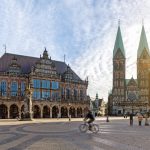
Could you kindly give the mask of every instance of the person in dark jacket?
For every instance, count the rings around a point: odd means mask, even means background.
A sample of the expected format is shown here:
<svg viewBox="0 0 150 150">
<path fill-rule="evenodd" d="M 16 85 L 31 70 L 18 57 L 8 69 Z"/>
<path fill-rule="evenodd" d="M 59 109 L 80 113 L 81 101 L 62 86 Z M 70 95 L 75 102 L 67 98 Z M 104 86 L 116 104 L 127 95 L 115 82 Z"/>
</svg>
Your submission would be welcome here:
<svg viewBox="0 0 150 150">
<path fill-rule="evenodd" d="M 92 128 L 91 123 L 94 122 L 95 118 L 90 110 L 88 110 L 88 112 L 85 117 L 84 120 L 84 121 L 89 120 L 87 122 L 89 125 L 89 130 L 91 130 L 91 126 Z"/>
</svg>

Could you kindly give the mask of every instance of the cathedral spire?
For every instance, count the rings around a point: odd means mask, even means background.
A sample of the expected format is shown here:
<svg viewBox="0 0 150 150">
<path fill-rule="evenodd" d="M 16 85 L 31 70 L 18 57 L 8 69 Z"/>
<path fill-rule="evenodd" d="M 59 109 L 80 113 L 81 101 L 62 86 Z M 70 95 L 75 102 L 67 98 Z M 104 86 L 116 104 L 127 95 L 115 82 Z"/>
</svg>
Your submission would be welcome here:
<svg viewBox="0 0 150 150">
<path fill-rule="evenodd" d="M 121 32 L 120 27 L 120 19 L 118 22 L 118 29 L 116 39 L 114 48 L 113 53 L 113 58 L 118 50 L 119 49 L 120 49 L 124 57 L 125 57 L 124 45 L 123 44 Z"/>
<path fill-rule="evenodd" d="M 149 49 L 148 45 L 145 31 L 144 26 L 145 25 L 142 25 L 142 29 L 140 39 L 139 45 L 138 49 L 137 58 L 140 58 L 141 55 L 144 50 L 145 49 L 148 53 L 149 55 Z"/>
</svg>

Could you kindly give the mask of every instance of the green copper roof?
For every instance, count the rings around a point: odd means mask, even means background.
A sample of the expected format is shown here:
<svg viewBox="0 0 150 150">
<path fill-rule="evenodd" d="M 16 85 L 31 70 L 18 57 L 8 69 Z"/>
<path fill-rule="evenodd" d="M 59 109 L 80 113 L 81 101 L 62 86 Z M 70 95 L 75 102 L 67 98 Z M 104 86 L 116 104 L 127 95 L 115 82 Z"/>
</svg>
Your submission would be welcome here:
<svg viewBox="0 0 150 150">
<path fill-rule="evenodd" d="M 145 31 L 144 26 L 142 26 L 142 30 L 140 38 L 139 46 L 138 49 L 137 58 L 141 58 L 140 57 L 144 49 L 146 49 L 149 55 L 149 49 L 148 45 Z"/>
<path fill-rule="evenodd" d="M 123 44 L 121 32 L 120 27 L 119 25 L 118 28 L 116 39 L 114 48 L 113 53 L 113 57 L 114 57 L 118 49 L 120 48 L 121 51 L 124 56 L 125 56 L 124 45 Z"/>
</svg>

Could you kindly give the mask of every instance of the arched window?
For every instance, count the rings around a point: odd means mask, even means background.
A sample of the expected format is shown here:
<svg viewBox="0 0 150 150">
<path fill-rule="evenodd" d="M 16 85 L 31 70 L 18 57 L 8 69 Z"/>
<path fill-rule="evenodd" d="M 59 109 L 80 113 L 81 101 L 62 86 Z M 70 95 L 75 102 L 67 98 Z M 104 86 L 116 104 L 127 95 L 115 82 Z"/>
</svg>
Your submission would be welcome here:
<svg viewBox="0 0 150 150">
<path fill-rule="evenodd" d="M 15 81 L 14 80 L 11 84 L 11 96 L 17 96 L 18 94 L 18 83 Z"/>
<path fill-rule="evenodd" d="M 6 96 L 7 92 L 7 82 L 6 81 L 2 81 L 1 84 L 1 94 L 2 96 Z"/>
</svg>

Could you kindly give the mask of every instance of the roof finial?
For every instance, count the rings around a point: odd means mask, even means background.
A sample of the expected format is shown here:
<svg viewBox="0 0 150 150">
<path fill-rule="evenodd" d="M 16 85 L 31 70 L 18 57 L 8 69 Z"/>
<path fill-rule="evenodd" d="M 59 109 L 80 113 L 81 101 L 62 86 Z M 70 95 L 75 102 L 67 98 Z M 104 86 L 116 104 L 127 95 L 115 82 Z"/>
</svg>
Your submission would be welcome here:
<svg viewBox="0 0 150 150">
<path fill-rule="evenodd" d="M 65 61 L 65 53 L 64 55 L 64 63 Z"/>
<path fill-rule="evenodd" d="M 6 44 L 2 45 L 4 46 L 5 54 L 6 52 Z"/>
</svg>

